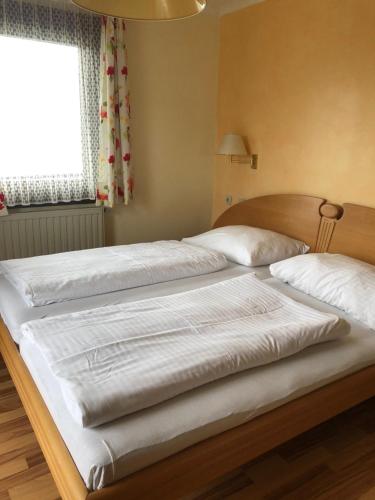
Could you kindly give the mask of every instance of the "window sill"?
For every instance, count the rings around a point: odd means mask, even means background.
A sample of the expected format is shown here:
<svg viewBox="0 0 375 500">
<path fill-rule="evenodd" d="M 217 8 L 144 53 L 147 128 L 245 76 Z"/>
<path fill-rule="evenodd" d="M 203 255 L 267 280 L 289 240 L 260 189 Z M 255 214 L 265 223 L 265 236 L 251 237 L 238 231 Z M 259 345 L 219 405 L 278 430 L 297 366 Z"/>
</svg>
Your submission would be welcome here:
<svg viewBox="0 0 375 500">
<path fill-rule="evenodd" d="M 54 210 L 67 210 L 77 208 L 87 208 L 95 206 L 95 201 L 85 200 L 86 201 L 79 202 L 59 203 L 55 204 L 49 203 L 51 204 L 36 204 L 28 206 L 24 206 L 8 207 L 9 214 L 23 213 L 32 212 Z"/>
</svg>

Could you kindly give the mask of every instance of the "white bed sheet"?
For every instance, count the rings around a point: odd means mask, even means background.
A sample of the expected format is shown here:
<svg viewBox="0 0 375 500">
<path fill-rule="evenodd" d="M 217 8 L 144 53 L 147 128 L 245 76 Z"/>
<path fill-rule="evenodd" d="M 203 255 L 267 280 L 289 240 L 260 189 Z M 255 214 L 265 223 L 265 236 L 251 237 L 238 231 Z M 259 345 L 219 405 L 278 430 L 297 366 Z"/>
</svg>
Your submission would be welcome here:
<svg viewBox="0 0 375 500">
<path fill-rule="evenodd" d="M 251 268 L 230 263 L 226 269 L 209 274 L 151 285 L 88 297 L 37 307 L 28 307 L 16 289 L 5 277 L 0 275 L 0 313 L 15 342 L 19 343 L 21 332 L 20 326 L 26 322 L 67 313 L 81 311 L 103 306 L 160 296 L 191 290 L 200 286 L 204 286 L 252 272 L 256 274 L 260 280 L 270 278 L 269 266 Z"/>
<path fill-rule="evenodd" d="M 254 369 L 211 383 L 153 407 L 122 418 L 94 429 L 83 429 L 73 420 L 64 403 L 60 389 L 40 354 L 30 342 L 23 340 L 21 353 L 65 441 L 88 488 L 98 489 L 202 440 L 248 421 L 257 416 L 326 384 L 375 363 L 375 333 L 336 309 L 305 295 L 274 279 L 269 279 L 268 283 L 289 296 L 322 311 L 334 313 L 350 321 L 352 328 L 351 334 L 344 339 L 312 347 L 290 358 L 267 366 Z"/>
</svg>

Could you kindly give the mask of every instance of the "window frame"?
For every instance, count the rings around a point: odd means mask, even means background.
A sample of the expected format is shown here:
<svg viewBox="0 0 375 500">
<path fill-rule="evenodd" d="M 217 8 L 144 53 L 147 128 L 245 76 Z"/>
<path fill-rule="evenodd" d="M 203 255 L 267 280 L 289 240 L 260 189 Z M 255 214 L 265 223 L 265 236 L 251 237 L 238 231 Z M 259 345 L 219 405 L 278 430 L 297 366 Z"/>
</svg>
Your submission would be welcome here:
<svg viewBox="0 0 375 500">
<path fill-rule="evenodd" d="M 35 4 L 18 0 L 0 0 L 0 35 L 49 42 L 77 47 L 79 54 L 80 103 L 82 150 L 82 170 L 83 176 L 75 174 L 63 174 L 59 176 L 21 176 L 16 178 L 7 176 L 0 177 L 0 192 L 5 192 L 7 207 L 52 205 L 51 206 L 72 204 L 95 201 L 99 151 L 99 76 L 100 54 L 100 17 L 66 8 L 62 9 L 56 7 Z M 26 185 L 30 179 L 35 181 L 35 187 Z M 40 190 L 36 187 L 40 181 Z"/>
</svg>

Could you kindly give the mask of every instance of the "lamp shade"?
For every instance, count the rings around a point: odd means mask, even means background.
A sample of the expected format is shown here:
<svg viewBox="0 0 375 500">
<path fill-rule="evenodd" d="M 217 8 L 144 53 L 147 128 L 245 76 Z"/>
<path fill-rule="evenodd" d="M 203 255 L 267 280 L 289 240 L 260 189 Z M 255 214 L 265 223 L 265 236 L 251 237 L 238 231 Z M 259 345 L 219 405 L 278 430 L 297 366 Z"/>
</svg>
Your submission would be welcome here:
<svg viewBox="0 0 375 500">
<path fill-rule="evenodd" d="M 137 20 L 168 20 L 179 19 L 193 16 L 202 12 L 206 5 L 206 0 L 71 0 L 74 4 L 80 7 L 93 12 L 104 15 L 121 18 Z"/>
<path fill-rule="evenodd" d="M 223 138 L 219 148 L 217 154 L 222 155 L 230 155 L 247 156 L 248 154 L 243 138 L 239 135 L 235 134 L 224 134 Z"/>
</svg>

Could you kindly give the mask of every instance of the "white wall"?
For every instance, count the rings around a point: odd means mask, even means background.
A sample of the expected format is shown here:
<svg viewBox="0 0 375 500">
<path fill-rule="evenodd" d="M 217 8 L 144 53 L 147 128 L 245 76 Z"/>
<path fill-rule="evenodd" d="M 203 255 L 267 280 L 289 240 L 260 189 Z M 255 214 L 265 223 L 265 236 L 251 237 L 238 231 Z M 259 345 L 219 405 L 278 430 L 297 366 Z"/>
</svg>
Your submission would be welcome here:
<svg viewBox="0 0 375 500">
<path fill-rule="evenodd" d="M 116 244 L 177 238 L 207 230 L 210 225 L 216 117 L 218 37 L 218 18 L 208 12 L 187 20 L 157 23 L 127 22 L 127 31 L 132 117 L 131 129 L 132 139 L 132 154 L 135 170 L 136 189 L 134 202 L 128 207 L 118 207 L 106 212 L 107 244 Z"/>
</svg>

